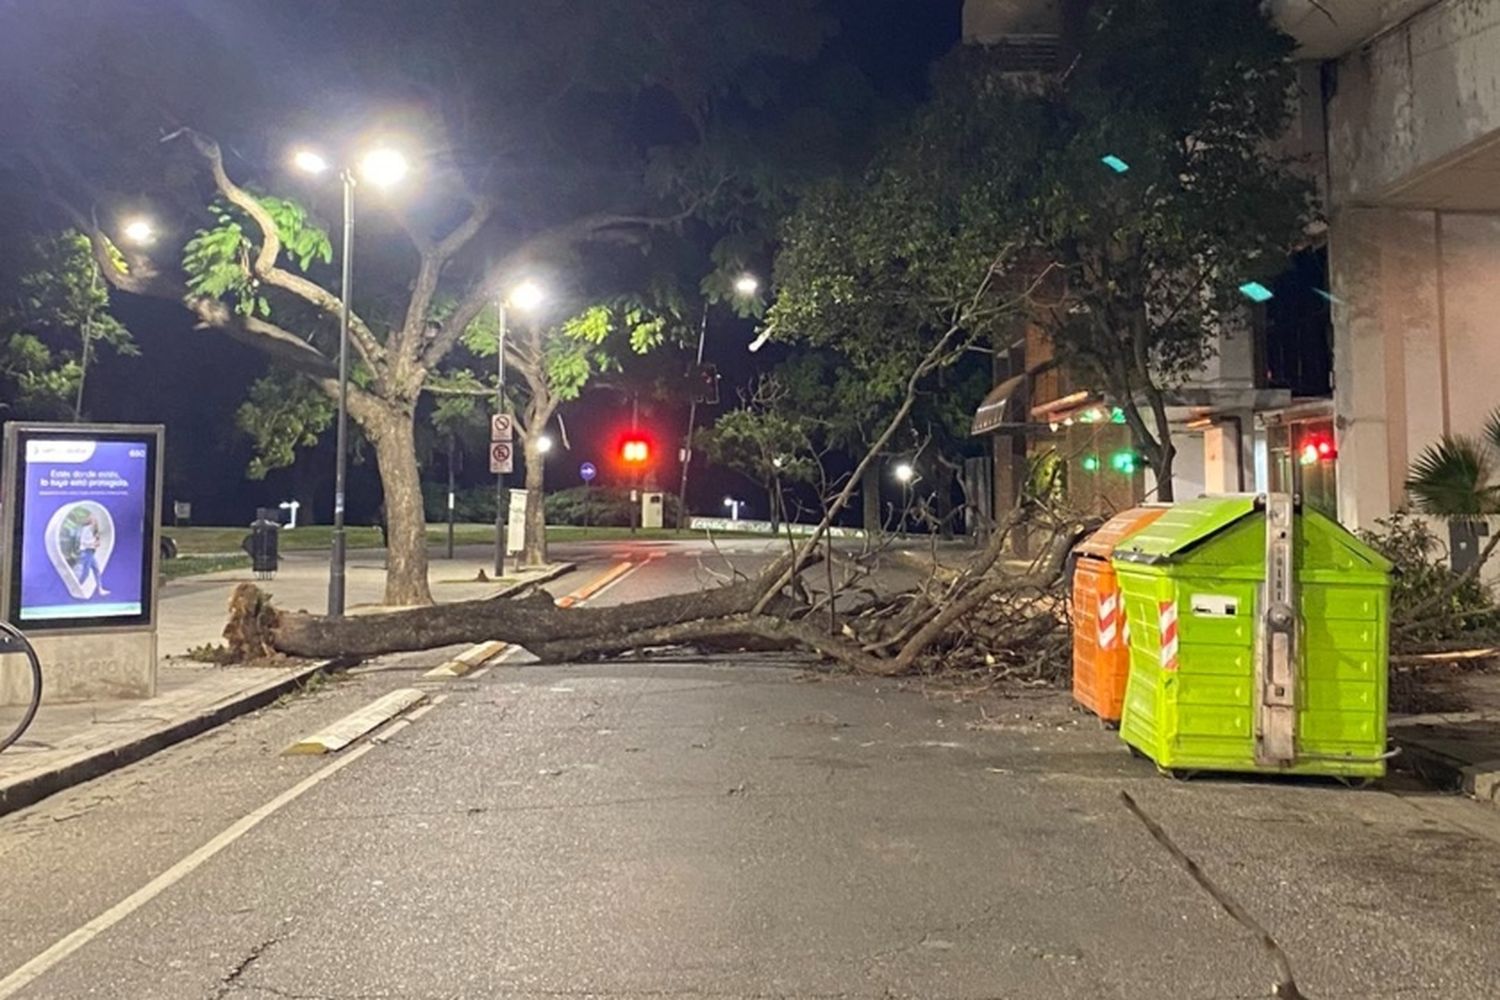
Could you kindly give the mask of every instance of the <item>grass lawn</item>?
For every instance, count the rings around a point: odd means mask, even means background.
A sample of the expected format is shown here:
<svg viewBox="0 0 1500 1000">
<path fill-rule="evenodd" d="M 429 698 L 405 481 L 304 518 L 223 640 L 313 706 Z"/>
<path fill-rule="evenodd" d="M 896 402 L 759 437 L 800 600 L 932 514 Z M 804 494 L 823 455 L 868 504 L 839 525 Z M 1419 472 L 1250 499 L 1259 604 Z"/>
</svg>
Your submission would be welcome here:
<svg viewBox="0 0 1500 1000">
<path fill-rule="evenodd" d="M 181 556 L 236 553 L 250 529 L 243 527 L 169 527 L 163 530 L 176 541 Z M 672 529 L 641 529 L 633 537 L 625 527 L 548 526 L 548 540 L 558 542 L 606 541 L 634 538 L 641 540 L 667 540 L 707 537 L 705 532 L 677 532 Z M 331 526 L 313 525 L 280 532 L 280 547 L 282 551 L 326 550 L 330 544 Z M 455 544 L 460 545 L 491 544 L 495 535 L 493 524 L 455 524 Z M 348 546 L 352 549 L 381 548 L 379 528 L 367 526 L 351 526 L 346 529 Z M 436 546 L 445 545 L 447 536 L 447 524 L 433 524 L 428 527 L 429 543 Z M 165 565 L 181 560 L 166 560 Z"/>
<path fill-rule="evenodd" d="M 227 570 L 248 568 L 250 564 L 249 556 L 240 555 L 181 555 L 175 559 L 161 561 L 161 573 L 167 579 L 172 579 Z"/>
</svg>

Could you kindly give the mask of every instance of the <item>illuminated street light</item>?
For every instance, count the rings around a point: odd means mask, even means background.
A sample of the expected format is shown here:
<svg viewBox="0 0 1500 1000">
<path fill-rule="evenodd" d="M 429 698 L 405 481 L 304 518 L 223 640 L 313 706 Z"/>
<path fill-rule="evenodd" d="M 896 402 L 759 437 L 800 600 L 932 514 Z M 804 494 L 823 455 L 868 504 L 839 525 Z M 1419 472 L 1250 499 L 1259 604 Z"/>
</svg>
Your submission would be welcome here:
<svg viewBox="0 0 1500 1000">
<path fill-rule="evenodd" d="M 400 182 L 406 175 L 409 169 L 408 160 L 398 151 L 388 147 L 380 147 L 366 153 L 360 164 L 361 175 L 369 182 L 381 188 L 388 188 Z"/>
<path fill-rule="evenodd" d="M 339 389 L 336 428 L 335 495 L 330 557 L 328 612 L 330 617 L 341 617 L 345 609 L 347 548 L 345 526 L 345 497 L 347 480 L 349 351 L 352 281 L 352 255 L 355 176 L 351 170 L 344 166 L 339 173 L 342 189 L 341 302 L 338 371 Z M 376 187 L 386 188 L 395 185 L 408 173 L 408 161 L 399 151 L 386 147 L 378 147 L 364 154 L 359 167 L 361 176 Z M 329 171 L 331 164 L 326 158 L 311 149 L 304 148 L 294 152 L 291 158 L 294 168 L 312 175 L 321 175 Z"/>
<path fill-rule="evenodd" d="M 144 217 L 136 217 L 126 221 L 122 228 L 122 234 L 127 241 L 138 246 L 148 245 L 154 241 L 156 235 L 152 223 Z"/>
<path fill-rule="evenodd" d="M 322 174 L 328 170 L 329 164 L 325 158 L 312 150 L 302 149 L 294 153 L 292 160 L 294 166 L 300 171 L 314 175 Z"/>
<path fill-rule="evenodd" d="M 550 452 L 553 446 L 553 441 L 550 436 L 543 435 L 538 438 L 537 445 L 538 452 L 544 455 Z"/>
<path fill-rule="evenodd" d="M 687 429 L 682 450 L 681 474 L 678 497 L 679 507 L 677 529 L 682 530 L 688 519 L 687 497 L 688 479 L 693 456 L 692 441 L 696 418 L 698 399 L 695 395 L 690 402 Z M 760 286 L 759 278 L 748 272 L 744 272 L 736 278 L 733 284 L 734 293 L 745 300 L 758 294 Z M 696 358 L 697 371 L 703 369 L 704 356 L 709 314 L 709 304 L 705 303 L 699 334 Z M 764 335 L 749 347 L 750 352 L 756 352 L 765 341 Z M 717 402 L 716 387 L 711 401 Z"/>
<path fill-rule="evenodd" d="M 903 462 L 897 465 L 894 470 L 894 474 L 897 480 L 903 484 L 908 484 L 912 482 L 915 474 L 914 468 L 911 464 Z"/>
<path fill-rule="evenodd" d="M 533 280 L 527 279 L 519 283 L 507 294 L 502 293 L 498 300 L 497 377 L 496 414 L 503 414 L 505 406 L 504 390 L 505 382 L 505 346 L 508 330 L 508 311 L 511 306 L 527 312 L 535 310 L 546 298 L 545 290 Z M 507 528 L 505 473 L 496 473 L 496 506 L 494 564 L 496 579 L 504 574 L 505 533 Z M 543 437 L 538 443 L 543 455 L 551 447 L 550 439 Z"/>
<path fill-rule="evenodd" d="M 522 282 L 512 290 L 508 300 L 510 305 L 525 311 L 530 311 L 539 307 L 546 298 L 546 294 L 542 287 L 534 281 L 529 279 Z"/>
</svg>

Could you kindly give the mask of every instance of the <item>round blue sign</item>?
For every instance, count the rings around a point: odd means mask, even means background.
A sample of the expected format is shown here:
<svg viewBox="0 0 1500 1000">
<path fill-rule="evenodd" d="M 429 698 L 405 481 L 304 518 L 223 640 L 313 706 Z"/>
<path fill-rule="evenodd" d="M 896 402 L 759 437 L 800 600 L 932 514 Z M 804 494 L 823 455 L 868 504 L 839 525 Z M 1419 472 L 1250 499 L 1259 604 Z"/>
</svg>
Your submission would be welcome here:
<svg viewBox="0 0 1500 1000">
<path fill-rule="evenodd" d="M 597 477 L 597 469 L 593 463 L 585 462 L 580 467 L 579 473 L 584 482 L 590 482 Z"/>
</svg>

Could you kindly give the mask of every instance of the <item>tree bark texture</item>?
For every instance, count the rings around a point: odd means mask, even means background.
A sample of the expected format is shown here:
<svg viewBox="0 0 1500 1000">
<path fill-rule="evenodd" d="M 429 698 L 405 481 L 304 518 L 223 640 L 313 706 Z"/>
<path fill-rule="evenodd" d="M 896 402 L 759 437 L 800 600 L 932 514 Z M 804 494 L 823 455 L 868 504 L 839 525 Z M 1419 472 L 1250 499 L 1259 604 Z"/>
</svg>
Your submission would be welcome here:
<svg viewBox="0 0 1500 1000">
<path fill-rule="evenodd" d="M 610 643 L 646 630 L 680 626 L 690 622 L 743 616 L 764 594 L 765 580 L 786 570 L 790 557 L 782 557 L 757 578 L 710 590 L 599 608 L 560 608 L 542 592 L 523 599 L 486 599 L 399 610 L 381 614 L 333 618 L 305 613 L 278 611 L 254 633 L 269 637 L 268 648 L 242 650 L 251 657 L 273 652 L 313 658 L 359 657 L 436 648 L 457 643 L 499 640 L 521 646 L 544 660 L 555 659 L 548 650 L 555 646 L 575 657 L 588 648 L 615 649 Z M 230 606 L 264 610 L 264 603 L 242 597 Z"/>
<path fill-rule="evenodd" d="M 547 564 L 546 520 L 544 498 L 545 473 L 544 456 L 539 445 L 542 430 L 534 424 L 529 430 L 524 442 L 525 474 L 525 523 L 522 559 L 524 566 L 539 567 Z"/>
<path fill-rule="evenodd" d="M 425 517 L 415 441 L 413 410 L 369 400 L 350 411 L 372 442 L 383 489 L 388 529 L 386 585 L 384 603 L 391 606 L 427 605 L 432 603 L 428 574 L 428 554 Z"/>
</svg>

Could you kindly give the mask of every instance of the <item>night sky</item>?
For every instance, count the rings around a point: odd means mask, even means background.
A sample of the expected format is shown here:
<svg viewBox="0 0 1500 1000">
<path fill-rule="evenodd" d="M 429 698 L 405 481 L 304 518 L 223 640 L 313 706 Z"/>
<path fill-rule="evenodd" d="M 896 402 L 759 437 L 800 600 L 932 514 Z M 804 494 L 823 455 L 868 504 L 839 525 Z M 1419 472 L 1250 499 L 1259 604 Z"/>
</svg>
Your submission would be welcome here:
<svg viewBox="0 0 1500 1000">
<path fill-rule="evenodd" d="M 166 500 L 190 500 L 198 523 L 249 523 L 256 508 L 296 497 L 304 503 L 303 516 L 326 522 L 331 512 L 332 433 L 316 448 L 304 451 L 296 465 L 255 482 L 243 475 L 252 450 L 249 439 L 234 428 L 233 418 L 249 384 L 268 370 L 262 355 L 217 333 L 193 330 L 186 312 L 170 303 L 114 294 L 114 311 L 134 333 L 141 349 L 140 358 L 106 358 L 90 376 L 87 411 L 94 421 L 163 423 L 167 426 Z M 255 6 L 223 0 L 162 0 L 151 13 L 165 26 L 177 19 L 214 39 L 227 48 L 265 46 L 274 51 L 274 72 L 244 92 L 195 95 L 202 114 L 215 120 L 230 153 L 272 149 L 295 124 L 291 113 L 266 112 L 266 136 L 235 135 L 231 126 L 246 99 L 273 103 L 289 94 L 318 92 L 318 66 L 341 41 L 312 30 L 296 37 L 272 36 L 247 11 Z M 920 97 L 931 63 L 959 41 L 962 0 L 827 0 L 842 26 L 822 58 L 850 58 L 887 97 Z M 577 469 L 582 460 L 602 463 L 629 417 L 628 397 L 602 388 L 563 408 L 572 451 L 556 449 L 549 460 L 549 489 L 579 485 Z M 699 427 L 736 401 L 736 389 L 751 382 L 756 368 L 778 360 L 774 347 L 753 356 L 745 351 L 755 327 L 720 307 L 710 319 L 707 357 L 725 373 L 721 405 L 699 409 Z M 9 66 L 6 84 L 32 86 L 57 66 L 33 59 L 59 28 L 0 4 L 4 27 L 0 53 Z M 655 442 L 663 488 L 676 490 L 676 454 L 686 422 L 686 402 L 641 398 L 641 424 Z M 748 500 L 750 515 L 764 515 L 760 491 L 732 472 L 707 468 L 699 453 L 689 507 L 708 514 L 722 512 L 722 498 L 730 493 Z M 378 478 L 368 456 L 357 455 L 351 467 L 350 516 L 355 523 L 372 521 L 379 498 Z M 127 81 L 140 87 L 140 104 L 150 105 L 152 86 L 173 86 L 175 67 L 131 67 L 127 58 L 121 67 L 93 66 L 92 73 L 158 76 Z M 479 452 L 468 457 L 460 481 L 471 486 L 492 482 Z M 424 479 L 446 481 L 445 459 L 439 453 L 422 456 Z M 181 52 L 184 67 L 213 53 Z M 670 368 L 675 360 L 663 357 L 652 363 Z M 690 359 L 684 354 L 674 362 L 684 367 Z"/>
</svg>

